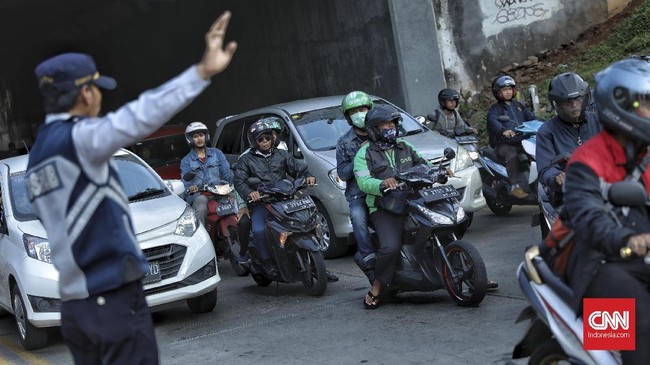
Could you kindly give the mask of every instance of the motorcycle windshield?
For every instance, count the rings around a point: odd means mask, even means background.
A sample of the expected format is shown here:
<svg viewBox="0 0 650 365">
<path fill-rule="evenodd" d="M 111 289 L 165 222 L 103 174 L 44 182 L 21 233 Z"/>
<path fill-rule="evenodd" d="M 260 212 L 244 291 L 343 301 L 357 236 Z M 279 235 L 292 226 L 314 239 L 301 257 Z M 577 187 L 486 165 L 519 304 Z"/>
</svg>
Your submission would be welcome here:
<svg viewBox="0 0 650 365">
<path fill-rule="evenodd" d="M 283 179 L 271 184 L 267 185 L 263 185 L 259 187 L 259 191 L 263 194 L 278 195 L 291 196 L 295 191 L 294 183 L 287 179 Z"/>
<path fill-rule="evenodd" d="M 425 182 L 433 184 L 435 182 L 434 177 L 437 169 L 425 164 L 421 164 L 412 167 L 405 171 L 398 174 L 399 179 L 412 182 L 419 181 Z"/>
</svg>

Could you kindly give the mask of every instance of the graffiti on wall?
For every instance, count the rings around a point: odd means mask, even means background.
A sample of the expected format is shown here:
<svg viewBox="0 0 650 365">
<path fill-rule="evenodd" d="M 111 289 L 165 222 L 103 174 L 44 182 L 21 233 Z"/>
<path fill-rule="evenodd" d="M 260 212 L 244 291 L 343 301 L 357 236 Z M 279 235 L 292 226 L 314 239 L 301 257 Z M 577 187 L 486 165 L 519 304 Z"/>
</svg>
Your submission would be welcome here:
<svg viewBox="0 0 650 365">
<path fill-rule="evenodd" d="M 557 12 L 564 7 L 561 0 L 482 0 L 477 2 L 479 3 L 484 16 L 483 21 L 483 31 L 486 37 L 500 33 L 506 28 L 524 26 L 528 25 L 534 22 L 549 19 Z"/>
</svg>

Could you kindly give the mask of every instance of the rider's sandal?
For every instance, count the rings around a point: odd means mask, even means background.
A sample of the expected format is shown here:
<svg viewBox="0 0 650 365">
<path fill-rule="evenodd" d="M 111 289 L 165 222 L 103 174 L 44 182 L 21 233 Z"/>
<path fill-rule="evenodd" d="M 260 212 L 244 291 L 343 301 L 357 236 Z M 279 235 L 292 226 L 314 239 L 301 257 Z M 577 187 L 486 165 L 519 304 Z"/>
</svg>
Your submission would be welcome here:
<svg viewBox="0 0 650 365">
<path fill-rule="evenodd" d="M 364 298 L 364 301 L 363 301 L 365 309 L 375 309 L 379 307 L 381 303 L 380 302 L 379 295 L 376 295 L 378 296 L 373 295 L 371 291 L 368 291 L 368 292 Z M 370 298 L 371 303 L 368 303 L 368 298 Z"/>
</svg>

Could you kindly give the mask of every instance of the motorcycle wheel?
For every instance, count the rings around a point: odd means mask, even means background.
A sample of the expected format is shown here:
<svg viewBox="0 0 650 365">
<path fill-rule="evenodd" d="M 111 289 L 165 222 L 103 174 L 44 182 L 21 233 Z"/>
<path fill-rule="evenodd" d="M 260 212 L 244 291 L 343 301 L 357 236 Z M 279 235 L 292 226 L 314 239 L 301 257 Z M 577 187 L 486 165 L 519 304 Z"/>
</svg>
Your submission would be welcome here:
<svg viewBox="0 0 650 365">
<path fill-rule="evenodd" d="M 474 307 L 479 305 L 486 295 L 487 285 L 487 276 L 484 263 L 477 249 L 469 242 L 458 240 L 445 247 L 446 254 L 456 278 L 454 278 L 450 269 L 447 265 L 443 263 L 443 280 L 448 293 L 457 304 L 464 307 Z"/>
<path fill-rule="evenodd" d="M 327 275 L 324 260 L 321 252 L 303 251 L 298 253 L 301 257 L 306 269 L 306 271 L 302 273 L 302 282 L 306 289 L 308 294 L 314 296 L 319 296 L 323 294 L 327 287 Z"/>
<path fill-rule="evenodd" d="M 501 202 L 497 201 L 490 197 L 486 195 L 485 197 L 487 205 L 492 212 L 497 215 L 505 215 L 509 213 L 512 208 L 512 205 L 505 204 Z"/>
<path fill-rule="evenodd" d="M 560 363 L 560 361 L 568 362 L 569 359 L 560 345 L 556 341 L 551 339 L 544 342 L 535 348 L 529 360 L 528 365 L 551 365 Z"/>
<path fill-rule="evenodd" d="M 264 275 L 260 274 L 253 274 L 252 276 L 257 285 L 261 287 L 265 287 L 269 286 L 272 282 L 272 280 L 265 277 Z"/>
<path fill-rule="evenodd" d="M 239 276 L 246 276 L 251 272 L 247 264 L 239 264 L 239 258 L 240 246 L 236 227 L 229 227 L 228 230 L 230 234 L 231 246 L 229 258 L 230 263 L 235 273 Z"/>
</svg>

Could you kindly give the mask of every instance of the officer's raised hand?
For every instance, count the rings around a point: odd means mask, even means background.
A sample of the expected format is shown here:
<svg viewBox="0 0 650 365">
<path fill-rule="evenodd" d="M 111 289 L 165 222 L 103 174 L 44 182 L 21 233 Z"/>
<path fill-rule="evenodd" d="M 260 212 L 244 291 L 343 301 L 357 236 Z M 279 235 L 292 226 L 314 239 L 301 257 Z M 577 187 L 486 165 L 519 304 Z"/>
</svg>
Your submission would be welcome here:
<svg viewBox="0 0 650 365">
<path fill-rule="evenodd" d="M 224 70 L 229 64 L 237 48 L 237 43 L 233 41 L 229 42 L 224 48 L 224 37 L 232 14 L 228 11 L 224 11 L 212 25 L 210 29 L 205 35 L 206 43 L 206 48 L 202 59 L 197 65 L 197 71 L 202 78 L 207 80 L 212 76 Z"/>
</svg>

